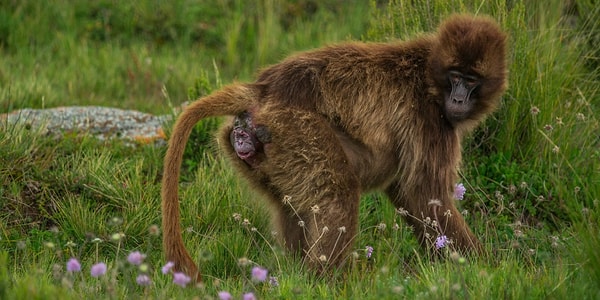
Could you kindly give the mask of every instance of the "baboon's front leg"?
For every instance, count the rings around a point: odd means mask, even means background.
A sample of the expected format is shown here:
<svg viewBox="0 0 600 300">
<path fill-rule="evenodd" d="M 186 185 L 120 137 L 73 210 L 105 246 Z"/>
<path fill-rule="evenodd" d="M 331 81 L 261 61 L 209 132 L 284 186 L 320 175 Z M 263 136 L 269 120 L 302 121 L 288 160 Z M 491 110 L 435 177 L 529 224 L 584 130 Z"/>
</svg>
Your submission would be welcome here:
<svg viewBox="0 0 600 300">
<path fill-rule="evenodd" d="M 445 246 L 464 252 L 472 252 L 479 253 L 483 251 L 482 244 L 472 232 L 449 196 L 446 191 L 441 191 L 435 197 L 431 193 L 422 191 L 407 195 L 403 195 L 400 183 L 393 183 L 387 190 L 387 194 L 405 220 L 413 227 L 418 239 L 422 245 L 430 250 L 434 250 Z M 436 189 L 431 185 L 427 185 L 427 190 L 431 191 Z M 411 190 L 409 186 L 407 190 Z"/>
</svg>

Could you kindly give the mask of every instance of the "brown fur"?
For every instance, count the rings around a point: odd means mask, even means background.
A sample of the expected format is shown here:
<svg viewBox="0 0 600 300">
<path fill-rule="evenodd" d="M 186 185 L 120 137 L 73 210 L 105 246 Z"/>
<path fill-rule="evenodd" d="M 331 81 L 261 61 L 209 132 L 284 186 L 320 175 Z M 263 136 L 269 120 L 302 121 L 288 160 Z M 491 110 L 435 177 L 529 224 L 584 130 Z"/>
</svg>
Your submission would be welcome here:
<svg viewBox="0 0 600 300">
<path fill-rule="evenodd" d="M 200 277 L 197 268 L 184 247 L 181 232 L 177 190 L 183 150 L 193 125 L 200 119 L 215 115 L 236 115 L 249 110 L 256 124 L 266 127 L 271 135 L 271 142 L 265 145 L 256 165 L 250 166 L 239 159 L 229 141 L 230 125 L 225 125 L 219 138 L 220 143 L 238 171 L 269 199 L 275 208 L 275 222 L 280 228 L 285 246 L 294 251 L 301 251 L 311 265 L 320 270 L 342 264 L 358 228 L 358 209 L 361 192 L 377 189 L 384 189 L 395 206 L 409 212 L 405 219 L 411 224 L 423 245 L 432 250 L 431 239 L 443 234 L 452 240 L 454 249 L 478 252 L 483 247 L 471 232 L 455 207 L 452 197 L 453 187 L 458 180 L 457 169 L 461 160 L 461 138 L 498 106 L 499 98 L 507 86 L 506 53 L 506 36 L 494 22 L 485 17 L 455 16 L 442 24 L 437 33 L 410 41 L 385 44 L 349 43 L 298 54 L 262 71 L 255 83 L 231 85 L 190 105 L 180 116 L 174 128 L 165 160 L 162 194 L 163 224 L 163 239 L 167 260 L 175 262 L 175 269 Z M 473 94 L 474 107 L 465 120 L 455 120 L 445 117 L 443 110 L 449 68 L 478 76 L 480 85 Z M 438 226 L 427 225 L 426 219 L 436 220 Z"/>
</svg>

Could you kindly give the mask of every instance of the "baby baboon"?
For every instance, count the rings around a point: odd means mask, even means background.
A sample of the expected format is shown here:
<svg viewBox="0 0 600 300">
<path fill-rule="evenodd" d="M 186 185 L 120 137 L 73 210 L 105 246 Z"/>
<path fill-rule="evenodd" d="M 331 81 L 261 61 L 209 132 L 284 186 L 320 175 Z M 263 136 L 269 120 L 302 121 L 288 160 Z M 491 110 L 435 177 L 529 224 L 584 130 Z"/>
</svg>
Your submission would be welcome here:
<svg viewBox="0 0 600 300">
<path fill-rule="evenodd" d="M 249 112 L 245 112 L 235 117 L 232 130 L 228 127 L 226 131 L 229 132 L 231 145 L 232 145 L 238 157 L 244 161 L 249 165 L 253 167 L 259 163 L 259 157 L 264 154 L 261 150 L 264 144 L 270 142 L 270 135 L 266 128 L 262 126 L 256 126 L 253 122 Z"/>
<path fill-rule="evenodd" d="M 189 105 L 176 121 L 165 160 L 162 188 L 163 240 L 167 260 L 174 262 L 176 269 L 200 279 L 197 268 L 182 242 L 178 198 L 178 182 L 183 150 L 193 125 L 202 118 L 220 115 L 236 116 L 235 121 L 224 127 L 219 139 L 228 157 L 249 182 L 270 200 L 285 247 L 302 253 L 310 265 L 319 270 L 342 264 L 357 230 L 360 192 L 383 189 L 414 230 L 424 247 L 436 251 L 431 240 L 443 235 L 452 241 L 451 246 L 458 250 L 479 252 L 482 247 L 455 207 L 452 195 L 461 158 L 461 139 L 498 106 L 500 96 L 507 87 L 506 36 L 495 22 L 485 17 L 457 15 L 444 22 L 436 33 L 405 42 L 383 43 L 347 43 L 298 54 L 263 70 L 254 83 L 230 85 Z"/>
</svg>

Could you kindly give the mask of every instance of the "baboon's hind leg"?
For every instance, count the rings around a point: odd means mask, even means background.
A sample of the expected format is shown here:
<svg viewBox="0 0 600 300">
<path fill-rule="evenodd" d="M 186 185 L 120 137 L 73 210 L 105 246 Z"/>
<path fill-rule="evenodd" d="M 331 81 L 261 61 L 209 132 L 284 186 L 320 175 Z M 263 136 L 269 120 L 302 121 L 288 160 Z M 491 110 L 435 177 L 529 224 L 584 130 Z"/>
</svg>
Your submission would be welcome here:
<svg viewBox="0 0 600 300">
<path fill-rule="evenodd" d="M 341 265 L 353 239 L 357 233 L 359 200 L 360 194 L 359 185 L 332 128 L 322 116 L 302 110 L 283 107 L 264 107 L 256 115 L 257 124 L 265 125 L 271 135 L 271 142 L 264 147 L 265 161 L 258 167 L 269 179 L 274 198 L 278 197 L 280 227 L 287 247 L 294 249 L 300 248 L 311 265 L 321 270 L 333 265 Z"/>
</svg>

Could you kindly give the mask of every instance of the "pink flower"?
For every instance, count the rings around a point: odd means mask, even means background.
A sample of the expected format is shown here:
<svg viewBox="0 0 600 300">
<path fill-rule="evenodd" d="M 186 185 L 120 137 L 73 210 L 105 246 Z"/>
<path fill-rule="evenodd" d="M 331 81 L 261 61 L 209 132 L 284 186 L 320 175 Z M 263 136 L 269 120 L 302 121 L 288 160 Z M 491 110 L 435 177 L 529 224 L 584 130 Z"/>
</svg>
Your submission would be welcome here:
<svg viewBox="0 0 600 300">
<path fill-rule="evenodd" d="M 454 190 L 454 195 L 453 195 L 456 200 L 462 200 L 464 199 L 464 195 L 466 191 L 466 189 L 462 183 L 459 183 L 455 185 Z"/>
<path fill-rule="evenodd" d="M 218 298 L 221 300 L 232 300 L 233 298 L 231 294 L 229 292 L 225 291 L 221 291 L 219 292 L 218 293 Z"/>
<path fill-rule="evenodd" d="M 448 242 L 447 236 L 445 235 L 441 235 L 436 238 L 435 245 L 437 249 L 440 249 L 446 246 Z"/>
<path fill-rule="evenodd" d="M 146 274 L 142 274 L 138 276 L 137 275 L 136 281 L 138 285 L 143 286 L 147 286 L 151 284 L 152 282 L 149 276 L 145 275 Z"/>
<path fill-rule="evenodd" d="M 70 272 L 78 272 L 81 270 L 81 266 L 79 262 L 76 258 L 70 258 L 67 263 L 66 266 L 67 271 Z"/>
<path fill-rule="evenodd" d="M 255 295 L 251 292 L 247 293 L 243 295 L 243 300 L 255 300 L 257 299 Z"/>
<path fill-rule="evenodd" d="M 134 251 L 136 252 L 132 252 L 128 255 L 127 260 L 130 264 L 137 265 L 143 264 L 142 263 L 144 259 L 145 259 L 146 255 L 139 252 L 140 251 Z"/>
<path fill-rule="evenodd" d="M 169 261 L 170 262 L 168 262 L 163 266 L 161 270 L 163 274 L 165 274 L 169 273 L 174 266 L 174 263 Z"/>
<path fill-rule="evenodd" d="M 252 268 L 251 273 L 252 281 L 263 282 L 266 280 L 268 274 L 268 270 L 258 266 L 256 266 Z"/>
<path fill-rule="evenodd" d="M 106 264 L 101 262 L 102 263 L 98 263 L 92 266 L 90 272 L 92 277 L 99 277 L 105 274 L 107 270 L 107 268 Z"/>
<path fill-rule="evenodd" d="M 369 246 L 366 246 L 365 250 L 366 252 L 366 256 L 367 258 L 371 258 L 373 250 L 374 250 L 373 247 Z"/>
<path fill-rule="evenodd" d="M 173 283 L 174 283 L 182 287 L 186 287 L 186 286 L 191 280 L 191 278 L 185 274 L 180 272 L 175 272 L 173 275 Z"/>
</svg>

